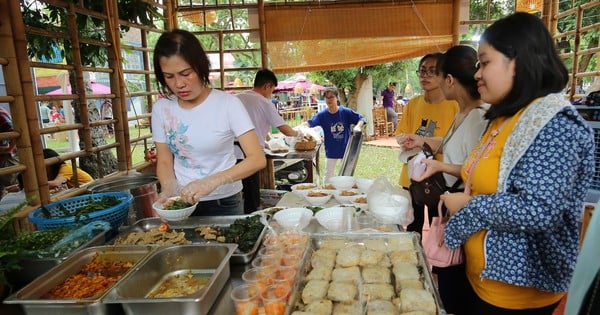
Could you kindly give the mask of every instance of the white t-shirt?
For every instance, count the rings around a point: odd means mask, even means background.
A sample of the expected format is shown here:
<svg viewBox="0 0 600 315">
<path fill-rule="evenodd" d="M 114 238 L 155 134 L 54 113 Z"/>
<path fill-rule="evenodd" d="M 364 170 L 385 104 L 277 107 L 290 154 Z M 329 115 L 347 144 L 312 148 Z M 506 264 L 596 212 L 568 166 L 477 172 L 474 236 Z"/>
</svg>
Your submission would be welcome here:
<svg viewBox="0 0 600 315">
<path fill-rule="evenodd" d="M 245 91 L 236 95 L 242 102 L 255 126 L 255 131 L 259 139 L 260 144 L 264 149 L 265 143 L 265 139 L 271 128 L 272 127 L 279 127 L 285 124 L 285 120 L 280 115 L 272 102 L 257 92 L 250 90 L 249 91 Z M 236 157 L 239 159 L 243 159 L 243 154 L 240 148 L 236 146 Z"/>
<path fill-rule="evenodd" d="M 483 118 L 489 106 L 488 104 L 484 104 L 481 108 L 476 108 L 470 111 L 458 128 L 444 146 L 443 155 L 443 159 L 444 163 L 462 165 L 463 163 L 474 146 L 478 144 L 489 122 Z M 443 174 L 447 184 L 450 188 L 456 182 L 457 177 L 444 173 Z M 449 130 L 445 137 L 452 135 L 452 130 Z M 459 186 L 464 187 L 464 183 Z"/>
<path fill-rule="evenodd" d="M 219 90 L 213 89 L 203 103 L 191 109 L 184 109 L 178 105 L 177 100 L 165 98 L 157 101 L 152 110 L 152 124 L 153 140 L 158 143 L 166 143 L 174 155 L 174 167 L 175 175 L 180 185 L 185 185 L 192 181 L 226 170 L 234 166 L 236 162 L 234 151 L 234 139 L 250 130 L 254 129 L 252 122 L 242 103 L 234 96 Z M 242 190 L 241 180 L 231 183 L 222 185 L 210 194 L 200 199 L 203 201 L 219 199 L 230 196 Z"/>
</svg>

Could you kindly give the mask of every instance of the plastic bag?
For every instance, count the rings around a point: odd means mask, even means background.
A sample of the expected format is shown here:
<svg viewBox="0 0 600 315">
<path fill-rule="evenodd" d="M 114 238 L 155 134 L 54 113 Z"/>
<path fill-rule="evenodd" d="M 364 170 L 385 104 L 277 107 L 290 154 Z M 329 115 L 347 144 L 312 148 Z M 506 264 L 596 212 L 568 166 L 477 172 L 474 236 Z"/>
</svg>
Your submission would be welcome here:
<svg viewBox="0 0 600 315">
<path fill-rule="evenodd" d="M 321 143 L 321 135 L 318 131 L 317 128 L 311 128 L 305 125 L 300 125 L 293 128 L 298 131 L 303 135 L 313 137 L 311 138 L 318 142 L 316 143 Z"/>
<path fill-rule="evenodd" d="M 380 177 L 375 180 L 368 191 L 368 211 L 379 223 L 386 224 L 397 224 L 402 226 L 406 226 L 412 222 L 414 218 L 411 209 L 409 198 L 405 197 L 401 188 L 397 186 L 392 186 L 386 177 Z"/>
<path fill-rule="evenodd" d="M 60 257 L 70 253 L 74 250 L 85 244 L 94 238 L 98 234 L 111 230 L 111 226 L 109 222 L 99 220 L 91 222 L 75 230 L 67 235 L 51 247 L 44 251 L 44 257 Z"/>
</svg>

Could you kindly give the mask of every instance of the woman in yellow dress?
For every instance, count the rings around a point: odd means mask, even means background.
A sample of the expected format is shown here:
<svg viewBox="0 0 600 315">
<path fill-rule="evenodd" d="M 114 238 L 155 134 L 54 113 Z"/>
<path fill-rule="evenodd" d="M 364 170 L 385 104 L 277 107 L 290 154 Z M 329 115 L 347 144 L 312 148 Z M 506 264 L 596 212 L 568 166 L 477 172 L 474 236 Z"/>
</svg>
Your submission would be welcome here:
<svg viewBox="0 0 600 315">
<path fill-rule="evenodd" d="M 516 13 L 493 23 L 482 35 L 478 48 L 479 69 L 475 74 L 482 100 L 491 105 L 486 115 L 491 125 L 464 163 L 461 176 L 466 183 L 471 174 L 471 194 L 461 193 L 446 194 L 441 197 L 452 216 L 445 229 L 445 240 L 448 247 L 454 249 L 462 245 L 465 253 L 467 276 L 471 291 L 465 303 L 468 307 L 468 314 L 552 314 L 568 288 L 577 257 L 579 237 L 579 220 L 584 199 L 594 172 L 594 144 L 592 130 L 562 93 L 568 81 L 568 72 L 557 53 L 555 43 L 547 29 L 538 17 L 525 13 Z"/>
</svg>

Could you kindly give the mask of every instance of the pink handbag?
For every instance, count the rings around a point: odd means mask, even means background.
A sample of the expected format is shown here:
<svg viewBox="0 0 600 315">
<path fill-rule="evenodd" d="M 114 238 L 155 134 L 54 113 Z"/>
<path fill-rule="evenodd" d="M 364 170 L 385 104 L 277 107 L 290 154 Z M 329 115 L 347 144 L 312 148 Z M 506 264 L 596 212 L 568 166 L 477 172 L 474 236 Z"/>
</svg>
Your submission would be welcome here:
<svg viewBox="0 0 600 315">
<path fill-rule="evenodd" d="M 422 246 L 429 265 L 437 267 L 447 267 L 462 264 L 464 261 L 464 256 L 461 248 L 454 250 L 449 249 L 445 244 L 444 237 L 444 230 L 449 217 L 445 216 L 442 216 L 442 209 L 443 201 L 440 200 L 438 207 L 438 217 L 433 217 L 430 225 L 427 206 L 424 207 L 424 223 L 422 231 Z"/>
</svg>

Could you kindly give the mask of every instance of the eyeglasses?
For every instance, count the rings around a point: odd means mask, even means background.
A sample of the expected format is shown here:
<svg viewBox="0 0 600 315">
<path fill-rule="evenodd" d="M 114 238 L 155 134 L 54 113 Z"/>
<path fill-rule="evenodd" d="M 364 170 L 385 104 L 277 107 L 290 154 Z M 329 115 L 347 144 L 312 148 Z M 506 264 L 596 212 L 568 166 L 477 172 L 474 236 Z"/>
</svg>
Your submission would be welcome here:
<svg viewBox="0 0 600 315">
<path fill-rule="evenodd" d="M 416 70 L 415 73 L 420 77 L 433 77 L 437 75 L 438 74 L 436 69 L 419 69 L 421 70 Z"/>
</svg>

